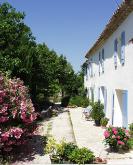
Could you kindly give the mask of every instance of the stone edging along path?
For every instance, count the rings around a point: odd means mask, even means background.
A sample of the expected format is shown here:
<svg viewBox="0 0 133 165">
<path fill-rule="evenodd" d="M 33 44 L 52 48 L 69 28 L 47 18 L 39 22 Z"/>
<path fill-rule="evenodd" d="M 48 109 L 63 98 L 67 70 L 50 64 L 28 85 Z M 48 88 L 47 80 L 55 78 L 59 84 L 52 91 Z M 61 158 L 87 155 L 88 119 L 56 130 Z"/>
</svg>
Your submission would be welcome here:
<svg viewBox="0 0 133 165">
<path fill-rule="evenodd" d="M 86 121 L 82 114 L 82 112 L 83 108 L 70 108 L 69 110 L 72 123 L 73 129 L 75 136 L 76 142 L 79 147 L 86 147 L 91 150 L 93 151 L 96 156 L 104 158 L 109 160 L 120 159 L 132 159 L 133 161 L 133 151 L 131 151 L 124 153 L 114 153 L 109 151 L 108 147 L 105 147 L 104 142 L 103 144 L 104 135 L 103 137 L 104 130 L 103 128 L 95 126 L 93 121 Z"/>
</svg>

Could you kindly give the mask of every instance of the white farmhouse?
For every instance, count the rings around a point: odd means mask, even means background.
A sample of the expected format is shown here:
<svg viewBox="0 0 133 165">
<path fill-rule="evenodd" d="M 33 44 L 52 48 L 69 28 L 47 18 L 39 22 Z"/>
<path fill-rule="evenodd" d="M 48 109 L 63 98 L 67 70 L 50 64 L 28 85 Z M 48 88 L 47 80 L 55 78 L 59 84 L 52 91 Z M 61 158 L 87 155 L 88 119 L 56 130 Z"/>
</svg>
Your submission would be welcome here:
<svg viewBox="0 0 133 165">
<path fill-rule="evenodd" d="M 128 124 L 133 123 L 133 0 L 125 0 L 116 11 L 113 15 L 109 22 L 106 26 L 104 30 L 96 42 L 93 46 L 87 53 L 85 57 L 87 58 L 86 65 L 86 70 L 84 78 L 84 83 L 89 98 L 95 101 L 101 100 L 104 105 L 104 110 L 106 115 L 110 120 L 110 124 L 115 126 L 119 126 L 128 127 Z"/>
</svg>

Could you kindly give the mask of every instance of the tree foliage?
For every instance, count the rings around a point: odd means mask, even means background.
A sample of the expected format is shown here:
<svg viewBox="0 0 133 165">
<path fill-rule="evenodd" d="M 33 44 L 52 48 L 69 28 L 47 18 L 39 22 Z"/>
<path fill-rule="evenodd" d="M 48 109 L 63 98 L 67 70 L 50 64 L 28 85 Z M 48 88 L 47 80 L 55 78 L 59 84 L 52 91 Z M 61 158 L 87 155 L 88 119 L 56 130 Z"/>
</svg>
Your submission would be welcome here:
<svg viewBox="0 0 133 165">
<path fill-rule="evenodd" d="M 76 74 L 73 69 L 71 65 L 63 55 L 58 55 L 54 50 L 50 50 L 45 43 L 41 44 L 37 44 L 33 35 L 30 29 L 24 22 L 25 14 L 17 11 L 8 3 L 4 3 L 0 5 L 0 70 L 4 72 L 8 72 L 11 77 L 20 77 L 29 88 L 34 104 L 37 100 L 37 96 L 42 95 L 45 99 L 60 93 L 64 96 L 67 95 L 72 95 L 81 94 L 83 81 L 83 77 L 82 73 Z"/>
</svg>

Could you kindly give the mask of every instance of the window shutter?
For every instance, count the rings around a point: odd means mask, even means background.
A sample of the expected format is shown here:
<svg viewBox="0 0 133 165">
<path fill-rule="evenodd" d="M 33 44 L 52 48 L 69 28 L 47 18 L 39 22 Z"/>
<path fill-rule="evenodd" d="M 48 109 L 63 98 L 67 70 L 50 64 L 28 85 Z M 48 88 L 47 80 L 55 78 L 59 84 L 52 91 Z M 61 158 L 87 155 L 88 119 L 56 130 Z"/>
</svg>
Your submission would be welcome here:
<svg viewBox="0 0 133 165">
<path fill-rule="evenodd" d="M 102 49 L 102 73 L 104 73 L 104 49 Z"/>
<path fill-rule="evenodd" d="M 118 42 L 116 38 L 114 41 L 114 63 L 115 69 L 117 66 L 117 62 L 118 50 Z"/>
<path fill-rule="evenodd" d="M 99 51 L 99 77 L 100 75 L 100 69 L 101 61 L 100 63 L 101 59 L 101 53 Z"/>
<path fill-rule="evenodd" d="M 84 74 L 86 78 L 87 81 L 88 79 L 88 68 L 87 70 L 88 66 L 87 64 L 84 68 Z"/>
<path fill-rule="evenodd" d="M 125 61 L 125 32 L 124 30 L 121 34 L 121 64 L 124 65 Z"/>
<path fill-rule="evenodd" d="M 127 106 L 128 100 L 128 91 L 127 90 L 123 90 L 122 93 L 123 107 L 123 125 L 121 126 L 128 128 L 128 104 Z"/>
<path fill-rule="evenodd" d="M 107 88 L 105 86 L 104 91 L 104 112 L 106 115 L 107 105 Z"/>
<path fill-rule="evenodd" d="M 92 60 L 90 64 L 91 66 L 91 78 L 93 75 L 93 69 Z"/>
<path fill-rule="evenodd" d="M 100 86 L 98 89 L 98 101 L 100 101 Z"/>
<path fill-rule="evenodd" d="M 115 97 L 113 92 L 112 95 L 112 126 L 114 123 L 114 104 L 115 98 L 113 97 Z"/>
<path fill-rule="evenodd" d="M 91 77 L 91 63 L 89 61 L 88 66 L 88 76 Z"/>
</svg>

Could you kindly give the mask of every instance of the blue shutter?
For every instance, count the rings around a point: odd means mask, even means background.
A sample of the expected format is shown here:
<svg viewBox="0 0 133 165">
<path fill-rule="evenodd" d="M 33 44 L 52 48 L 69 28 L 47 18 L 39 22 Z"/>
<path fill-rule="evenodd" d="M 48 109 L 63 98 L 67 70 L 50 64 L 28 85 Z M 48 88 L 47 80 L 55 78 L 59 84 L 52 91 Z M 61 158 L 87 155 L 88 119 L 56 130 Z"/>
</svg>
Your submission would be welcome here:
<svg viewBox="0 0 133 165">
<path fill-rule="evenodd" d="M 92 59 L 91 60 L 90 66 L 91 68 L 91 78 L 93 75 L 93 70 Z"/>
<path fill-rule="evenodd" d="M 86 80 L 88 80 L 88 64 L 86 67 Z"/>
<path fill-rule="evenodd" d="M 128 92 L 126 89 L 125 92 L 124 90 L 122 94 L 123 104 L 123 113 L 122 111 L 123 122 L 122 126 L 128 128 Z"/>
<path fill-rule="evenodd" d="M 124 30 L 121 34 L 121 64 L 124 65 L 125 61 L 125 32 Z"/>
<path fill-rule="evenodd" d="M 102 49 L 102 71 L 104 74 L 104 49 Z"/>
<path fill-rule="evenodd" d="M 101 61 L 100 63 L 101 59 L 101 53 L 99 51 L 99 77 L 100 75 L 100 69 Z"/>
<path fill-rule="evenodd" d="M 115 105 L 114 101 L 115 97 L 114 99 L 114 92 L 112 95 L 112 126 L 114 123 L 114 103 Z"/>
<path fill-rule="evenodd" d="M 90 61 L 88 65 L 89 73 L 89 77 L 91 77 L 91 65 Z"/>
<path fill-rule="evenodd" d="M 117 62 L 118 50 L 118 42 L 116 38 L 114 41 L 114 63 L 115 69 L 117 66 Z"/>
<path fill-rule="evenodd" d="M 98 89 L 98 101 L 100 101 L 100 86 Z"/>
<path fill-rule="evenodd" d="M 105 86 L 104 91 L 104 112 L 106 116 L 107 104 L 107 88 Z"/>
</svg>

